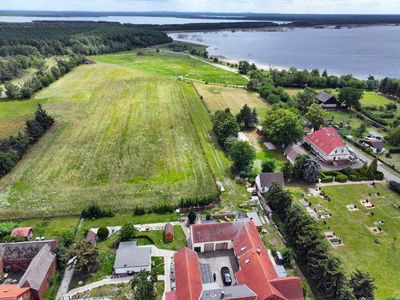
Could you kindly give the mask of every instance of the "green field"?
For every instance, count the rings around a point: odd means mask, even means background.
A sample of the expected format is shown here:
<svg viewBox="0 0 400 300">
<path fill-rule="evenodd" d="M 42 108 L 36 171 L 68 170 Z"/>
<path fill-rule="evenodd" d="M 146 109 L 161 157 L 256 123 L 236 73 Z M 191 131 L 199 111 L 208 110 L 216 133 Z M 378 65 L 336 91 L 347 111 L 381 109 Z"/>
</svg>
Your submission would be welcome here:
<svg viewBox="0 0 400 300">
<path fill-rule="evenodd" d="M 92 201 L 101 206 L 115 210 L 129 210 L 139 203 L 149 206 L 165 201 L 175 204 L 182 198 L 207 196 L 216 191 L 214 177 L 224 182 L 228 189 L 223 199 L 233 204 L 244 200 L 245 192 L 228 177 L 230 162 L 216 145 L 210 133 L 212 126 L 208 112 L 192 84 L 177 81 L 176 77 L 183 69 L 195 77 L 220 82 L 226 80 L 231 83 L 244 78 L 189 58 L 167 53 L 158 53 L 148 50 L 145 57 L 136 56 L 136 52 L 95 57 L 97 64 L 81 66 L 36 95 L 34 99 L 15 103 L 25 106 L 25 116 L 31 115 L 38 101 L 56 118 L 56 124 L 24 157 L 14 170 L 0 181 L 0 219 L 40 216 L 60 216 L 77 214 Z M 14 102 L 3 102 L 9 113 L 0 115 L 0 121 L 9 119 Z"/>
<path fill-rule="evenodd" d="M 333 231 L 343 241 L 344 245 L 336 248 L 332 248 L 332 253 L 342 259 L 346 271 L 350 273 L 357 269 L 370 273 L 375 278 L 377 289 L 375 295 L 377 299 L 386 299 L 390 297 L 400 297 L 400 275 L 398 271 L 400 267 L 400 241 L 399 237 L 400 213 L 394 206 L 400 206 L 400 197 L 383 185 L 377 185 L 377 189 L 364 184 L 355 185 L 330 186 L 321 188 L 332 200 L 328 201 L 315 197 L 309 198 L 314 206 L 318 203 L 331 212 L 333 217 L 327 220 L 327 224 L 319 223 L 323 231 Z M 377 208 L 370 210 L 366 209 L 359 201 L 366 198 L 371 192 L 371 201 Z M 384 224 L 379 225 L 384 231 L 379 234 L 371 233 L 368 228 L 376 226 L 373 222 L 384 221 Z M 360 211 L 351 212 L 345 207 L 350 204 L 356 204 Z M 380 196 L 375 195 L 378 191 Z M 374 213 L 373 217 L 370 212 Z"/>
<path fill-rule="evenodd" d="M 382 96 L 381 96 L 374 92 L 365 92 L 364 91 L 363 96 L 360 102 L 362 106 L 384 106 L 391 103 L 391 101 Z"/>
</svg>

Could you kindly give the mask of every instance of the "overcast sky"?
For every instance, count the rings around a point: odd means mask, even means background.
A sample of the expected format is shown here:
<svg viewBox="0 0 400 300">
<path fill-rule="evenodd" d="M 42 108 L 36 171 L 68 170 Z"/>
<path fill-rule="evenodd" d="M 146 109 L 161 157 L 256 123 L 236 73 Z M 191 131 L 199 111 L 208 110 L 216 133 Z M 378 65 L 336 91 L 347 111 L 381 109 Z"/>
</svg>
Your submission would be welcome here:
<svg viewBox="0 0 400 300">
<path fill-rule="evenodd" d="M 293 13 L 358 13 L 381 14 L 400 14 L 400 0 L 62 0 L 0 0 L 0 9 L 7 10 L 17 9 L 18 10 L 73 10 L 96 11 L 196 11 L 219 12 L 260 12 Z"/>
</svg>

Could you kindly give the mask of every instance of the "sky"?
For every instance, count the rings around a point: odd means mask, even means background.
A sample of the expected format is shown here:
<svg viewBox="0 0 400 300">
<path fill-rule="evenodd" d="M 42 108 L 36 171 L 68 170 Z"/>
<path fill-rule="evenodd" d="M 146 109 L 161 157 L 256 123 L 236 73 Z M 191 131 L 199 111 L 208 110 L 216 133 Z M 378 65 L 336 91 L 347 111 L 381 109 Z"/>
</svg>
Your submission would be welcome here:
<svg viewBox="0 0 400 300">
<path fill-rule="evenodd" d="M 0 10 L 51 10 L 58 11 L 62 10 L 85 11 L 191 11 L 214 12 L 242 12 L 287 13 L 339 13 L 346 14 L 350 13 L 369 14 L 400 14 L 400 0 L 66 0 L 62 1 L 58 0 L 0 0 Z"/>
</svg>

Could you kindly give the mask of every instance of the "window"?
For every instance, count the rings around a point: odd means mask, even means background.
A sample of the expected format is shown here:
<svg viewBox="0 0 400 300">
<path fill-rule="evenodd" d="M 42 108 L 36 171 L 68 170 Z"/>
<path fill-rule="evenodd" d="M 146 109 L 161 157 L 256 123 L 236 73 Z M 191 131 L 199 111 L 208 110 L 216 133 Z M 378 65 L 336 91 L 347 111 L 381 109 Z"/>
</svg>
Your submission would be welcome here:
<svg viewBox="0 0 400 300">
<path fill-rule="evenodd" d="M 246 259 L 244 262 L 246 263 L 244 264 L 249 264 L 250 263 L 250 259 Z"/>
<path fill-rule="evenodd" d="M 246 250 L 246 247 L 243 247 L 240 249 L 242 253 L 244 251 Z"/>
</svg>

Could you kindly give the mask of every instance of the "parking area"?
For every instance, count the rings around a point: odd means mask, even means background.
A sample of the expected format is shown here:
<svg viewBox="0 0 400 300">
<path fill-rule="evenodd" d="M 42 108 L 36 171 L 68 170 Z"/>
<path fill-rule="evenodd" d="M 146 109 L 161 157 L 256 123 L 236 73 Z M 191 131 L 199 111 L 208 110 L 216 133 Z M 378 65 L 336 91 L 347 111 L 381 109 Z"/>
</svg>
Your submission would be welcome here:
<svg viewBox="0 0 400 300">
<path fill-rule="evenodd" d="M 239 269 L 233 250 L 224 250 L 222 251 L 215 251 L 202 253 L 198 254 L 200 265 L 202 275 L 203 283 L 209 283 L 214 282 L 213 274 L 216 274 L 216 281 L 219 286 L 223 287 L 224 285 L 221 275 L 221 267 L 228 267 L 230 271 L 232 279 L 232 285 L 236 284 L 236 280 L 234 275 Z"/>
</svg>

